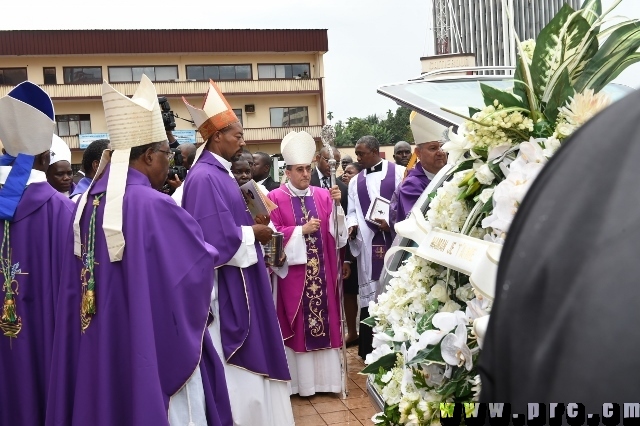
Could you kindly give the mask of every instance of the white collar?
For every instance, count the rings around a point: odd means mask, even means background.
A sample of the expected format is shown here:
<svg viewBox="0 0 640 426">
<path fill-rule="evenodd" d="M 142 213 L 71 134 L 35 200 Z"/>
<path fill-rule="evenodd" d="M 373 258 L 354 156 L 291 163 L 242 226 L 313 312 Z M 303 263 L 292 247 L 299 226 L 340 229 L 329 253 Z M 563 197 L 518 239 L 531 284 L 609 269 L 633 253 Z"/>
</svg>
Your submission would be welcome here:
<svg viewBox="0 0 640 426">
<path fill-rule="evenodd" d="M 287 187 L 293 195 L 300 197 L 307 196 L 311 195 L 310 194 L 309 188 L 302 190 L 296 188 L 289 182 L 287 182 L 286 185 Z"/>
<path fill-rule="evenodd" d="M 231 166 L 232 163 L 226 160 L 220 156 L 210 151 L 209 151 L 214 157 L 215 158 L 230 172 Z"/>
<path fill-rule="evenodd" d="M 27 186 L 32 183 L 47 182 L 46 174 L 44 172 L 32 169 L 29 178 L 27 182 Z M 12 168 L 11 166 L 0 166 L 0 185 L 4 185 L 9 174 Z"/>
<path fill-rule="evenodd" d="M 316 167 L 316 171 L 320 182 L 322 182 L 322 181 L 325 177 L 319 169 L 319 168 Z"/>
<path fill-rule="evenodd" d="M 264 182 L 268 177 L 266 178 L 261 180 L 256 183 L 260 184 L 263 184 Z"/>
</svg>

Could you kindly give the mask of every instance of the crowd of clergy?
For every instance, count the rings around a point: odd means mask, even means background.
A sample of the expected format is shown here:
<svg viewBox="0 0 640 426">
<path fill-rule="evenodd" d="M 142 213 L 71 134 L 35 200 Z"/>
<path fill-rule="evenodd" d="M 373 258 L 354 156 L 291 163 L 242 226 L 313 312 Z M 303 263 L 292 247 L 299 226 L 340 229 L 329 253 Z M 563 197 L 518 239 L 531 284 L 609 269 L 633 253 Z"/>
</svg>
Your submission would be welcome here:
<svg viewBox="0 0 640 426">
<path fill-rule="evenodd" d="M 50 96 L 28 80 L 0 99 L 0 137 L 4 152 L 0 159 L 0 218 L 3 223 L 1 251 L 3 309 L 0 321 L 0 425 L 201 425 L 286 426 L 295 424 L 289 395 L 309 396 L 321 392 L 338 393 L 344 391 L 344 347 L 358 345 L 362 358 L 372 351 L 372 329 L 356 322 L 368 318 L 368 306 L 379 293 L 385 253 L 394 241 L 393 224 L 405 218 L 430 181 L 447 162 L 441 147 L 445 128 L 417 114 L 410 119 L 416 147 L 401 141 L 394 147 L 394 162 L 382 159 L 377 139 L 365 135 L 355 146 L 356 163 L 328 145 L 318 151 L 315 139 L 306 132 L 290 132 L 280 143 L 285 166 L 282 183 L 272 179 L 270 155 L 246 151 L 241 124 L 214 81 L 200 107 L 183 100 L 205 143 L 192 152 L 187 177 L 170 197 L 162 191 L 174 153 L 170 147 L 153 83 L 145 75 L 131 99 L 103 82 L 102 97 L 109 138 L 93 142 L 84 152 L 82 178 L 73 183 L 70 149 L 54 132 L 55 116 Z M 251 213 L 241 187 L 253 179 L 274 208 L 269 215 Z M 271 259 L 263 250 L 276 232 L 283 235 L 283 259 Z M 341 165 L 342 175 L 332 180 L 332 164 Z"/>
</svg>

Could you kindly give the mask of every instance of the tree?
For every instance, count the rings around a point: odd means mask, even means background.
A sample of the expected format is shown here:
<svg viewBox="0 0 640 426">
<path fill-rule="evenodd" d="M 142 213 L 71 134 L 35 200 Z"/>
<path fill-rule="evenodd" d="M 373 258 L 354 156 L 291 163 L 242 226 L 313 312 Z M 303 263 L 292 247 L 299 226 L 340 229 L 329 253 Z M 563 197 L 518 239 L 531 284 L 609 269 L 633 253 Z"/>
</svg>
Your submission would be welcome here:
<svg viewBox="0 0 640 426">
<path fill-rule="evenodd" d="M 336 146 L 354 146 L 358 139 L 367 135 L 372 135 L 377 138 L 382 145 L 393 144 L 401 140 L 412 142 L 413 138 L 409 124 L 409 118 L 411 110 L 403 107 L 399 107 L 394 114 L 391 110 L 387 111 L 387 115 L 385 119 L 381 120 L 377 115 L 372 114 L 364 118 L 352 117 L 348 118 L 345 123 L 339 120 L 334 127 L 336 132 L 336 137 L 335 142 Z"/>
</svg>

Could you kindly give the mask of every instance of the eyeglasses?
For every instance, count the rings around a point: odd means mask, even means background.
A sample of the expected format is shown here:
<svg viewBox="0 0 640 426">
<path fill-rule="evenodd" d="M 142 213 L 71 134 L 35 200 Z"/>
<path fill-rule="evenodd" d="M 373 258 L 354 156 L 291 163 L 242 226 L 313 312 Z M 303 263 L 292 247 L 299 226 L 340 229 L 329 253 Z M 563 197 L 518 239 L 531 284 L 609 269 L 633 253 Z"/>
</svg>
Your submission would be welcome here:
<svg viewBox="0 0 640 426">
<path fill-rule="evenodd" d="M 166 154 L 169 161 L 170 161 L 174 158 L 175 154 L 175 153 L 170 150 L 168 151 L 163 150 L 159 149 L 156 150 L 158 151 Z"/>
</svg>

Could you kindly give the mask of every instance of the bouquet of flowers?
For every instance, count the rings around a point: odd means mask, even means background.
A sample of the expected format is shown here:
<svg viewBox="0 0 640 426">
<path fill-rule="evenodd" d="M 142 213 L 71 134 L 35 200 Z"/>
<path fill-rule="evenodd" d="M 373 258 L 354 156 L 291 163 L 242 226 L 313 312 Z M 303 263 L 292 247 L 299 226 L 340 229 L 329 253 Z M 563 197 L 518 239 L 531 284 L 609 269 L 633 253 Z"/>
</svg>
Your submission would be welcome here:
<svg viewBox="0 0 640 426">
<path fill-rule="evenodd" d="M 426 218 L 430 226 L 502 244 L 522 200 L 540 171 L 566 139 L 588 120 L 610 104 L 610 98 L 601 90 L 631 64 L 640 61 L 640 24 L 635 20 L 623 21 L 602 30 L 605 19 L 621 0 L 603 13 L 600 0 L 586 0 L 577 12 L 566 4 L 541 32 L 536 40 L 517 41 L 519 55 L 512 90 L 505 91 L 480 83 L 485 104 L 483 108 L 469 108 L 469 115 L 456 134 L 449 130 L 449 140 L 443 147 L 453 165 L 448 180 L 432 194 Z M 377 301 L 369 306 L 370 317 L 363 322 L 373 327 L 375 349 L 367 358 L 363 373 L 371 375 L 375 386 L 385 403 L 384 411 L 371 418 L 375 423 L 386 425 L 427 425 L 439 421 L 440 403 L 477 401 L 481 386 L 476 366 L 491 308 L 491 301 L 474 290 L 467 276 L 413 255 L 404 262 Z"/>
</svg>

